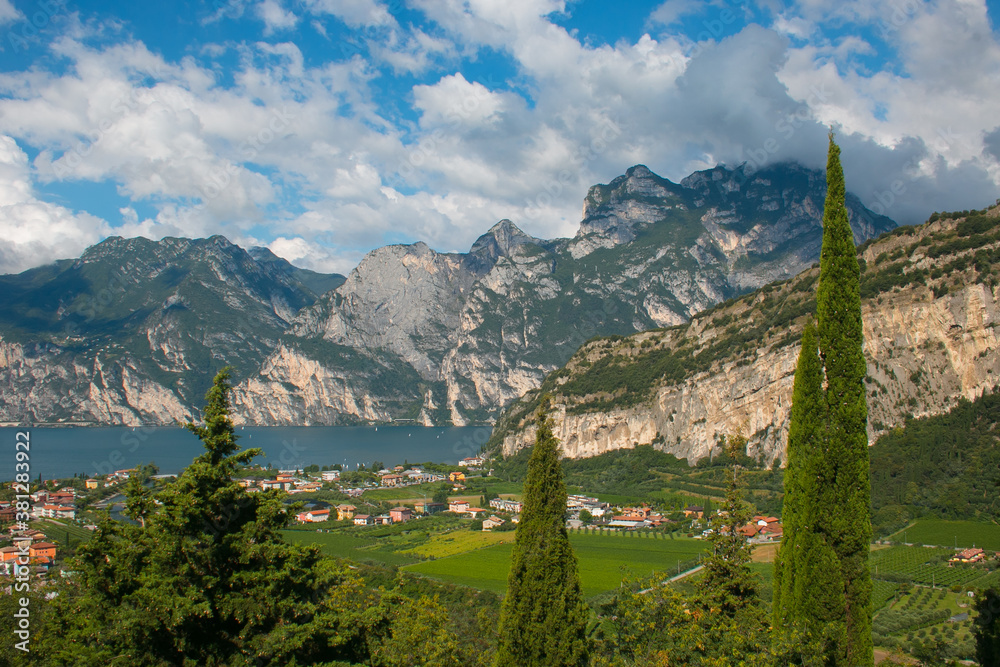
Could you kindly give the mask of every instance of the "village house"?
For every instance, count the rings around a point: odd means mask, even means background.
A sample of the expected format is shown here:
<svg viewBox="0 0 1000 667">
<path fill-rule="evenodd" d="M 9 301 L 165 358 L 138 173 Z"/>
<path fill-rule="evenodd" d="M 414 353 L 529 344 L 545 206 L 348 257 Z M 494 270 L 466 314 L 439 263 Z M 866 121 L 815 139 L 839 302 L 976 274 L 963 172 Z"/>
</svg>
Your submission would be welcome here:
<svg viewBox="0 0 1000 667">
<path fill-rule="evenodd" d="M 969 548 L 960 552 L 950 559 L 949 562 L 953 563 L 957 562 L 966 563 L 972 563 L 979 562 L 985 559 L 985 554 L 983 549 L 979 548 Z"/>
<path fill-rule="evenodd" d="M 57 548 L 55 544 L 48 542 L 37 542 L 30 546 L 29 551 L 32 562 L 47 564 L 55 560 Z"/>
<path fill-rule="evenodd" d="M 685 518 L 689 518 L 693 517 L 697 519 L 703 518 L 704 514 L 704 507 L 700 506 L 687 506 L 683 511 Z"/>
<path fill-rule="evenodd" d="M 632 516 L 638 516 L 646 519 L 651 515 L 652 511 L 648 506 L 644 505 L 640 507 L 627 507 L 623 508 L 622 513 L 623 515 Z"/>
<path fill-rule="evenodd" d="M 93 490 L 99 488 L 99 481 L 96 479 L 88 479 L 85 481 L 85 485 L 88 490 Z"/>
<path fill-rule="evenodd" d="M 459 461 L 457 465 L 464 467 L 476 467 L 480 466 L 484 463 L 485 459 L 479 456 L 475 456 L 471 457 L 468 457 Z"/>
<path fill-rule="evenodd" d="M 448 478 L 450 482 L 464 482 L 466 478 L 465 473 L 460 471 L 454 471 L 449 474 Z"/>
<path fill-rule="evenodd" d="M 489 531 L 493 529 L 503 525 L 505 522 L 505 520 L 496 516 L 492 516 L 485 520 L 484 519 L 482 530 L 485 531 Z"/>
<path fill-rule="evenodd" d="M 357 507 L 349 504 L 341 504 L 336 507 L 338 520 L 346 520 L 354 518 Z"/>
<path fill-rule="evenodd" d="M 301 492 L 311 492 L 320 490 L 323 485 L 319 482 L 297 482 L 295 488 L 296 491 Z"/>
<path fill-rule="evenodd" d="M 389 514 L 393 523 L 400 523 L 408 521 L 412 518 L 412 509 L 405 507 L 397 507 L 391 509 Z"/>
<path fill-rule="evenodd" d="M 613 516 L 611 521 L 607 525 L 611 527 L 628 528 L 630 529 L 646 527 L 650 524 L 645 517 L 638 515 L 621 515 L 617 516 Z"/>
<path fill-rule="evenodd" d="M 770 523 L 765 526 L 761 527 L 758 533 L 758 536 L 769 541 L 780 541 L 783 536 L 783 526 L 779 523 Z"/>
<path fill-rule="evenodd" d="M 514 514 L 522 512 L 523 504 L 519 501 L 510 499 L 494 498 L 489 501 L 489 506 L 498 511 L 500 511 Z"/>
<path fill-rule="evenodd" d="M 279 490 L 290 490 L 294 484 L 290 479 L 277 479 L 273 480 L 261 480 L 259 483 L 260 488 L 265 491 L 274 489 Z"/>
<path fill-rule="evenodd" d="M 320 522 L 327 521 L 330 515 L 330 509 L 315 509 L 299 513 L 296 518 L 300 522 L 305 523 Z"/>
<path fill-rule="evenodd" d="M 448 511 L 458 513 L 465 513 L 469 511 L 470 506 L 469 502 L 465 501 L 456 501 L 458 500 L 449 502 L 448 507 Z"/>
<path fill-rule="evenodd" d="M 415 510 L 420 513 L 427 514 L 433 514 L 447 510 L 447 505 L 444 503 L 422 500 L 415 503 Z"/>
<path fill-rule="evenodd" d="M 127 480 L 137 469 L 133 468 L 129 469 L 118 470 L 108 476 L 108 483 L 116 483 Z"/>
<path fill-rule="evenodd" d="M 488 513 L 488 511 L 482 508 L 473 507 L 469 507 L 465 513 L 470 515 L 474 519 L 479 518 L 480 516 Z"/>
<path fill-rule="evenodd" d="M 336 470 L 321 471 L 321 479 L 326 482 L 339 480 L 341 472 L 342 471 Z"/>
<path fill-rule="evenodd" d="M 394 487 L 403 485 L 407 478 L 399 474 L 388 474 L 381 477 L 381 485 L 384 487 Z"/>
<path fill-rule="evenodd" d="M 423 471 L 419 469 L 410 469 L 402 474 L 412 483 L 416 484 L 429 483 L 442 480 L 444 479 L 443 475 L 439 475 Z"/>
<path fill-rule="evenodd" d="M 374 517 L 374 523 L 377 525 L 391 525 L 393 522 L 391 517 L 387 514 L 383 514 Z"/>
<path fill-rule="evenodd" d="M 37 517 L 42 518 L 61 518 L 74 519 L 76 515 L 75 507 L 68 505 L 45 504 L 43 505 L 37 505 L 32 508 L 32 514 Z"/>
<path fill-rule="evenodd" d="M 365 514 L 356 514 L 353 518 L 353 524 L 361 526 L 367 526 L 375 524 L 374 518 L 369 515 Z"/>
<path fill-rule="evenodd" d="M 586 509 L 593 517 L 598 518 L 611 511 L 610 504 L 601 502 L 597 498 L 580 495 L 569 495 L 567 498 L 567 509 L 571 511 L 576 511 Z M 632 514 L 628 511 L 624 511 L 623 514 Z"/>
</svg>

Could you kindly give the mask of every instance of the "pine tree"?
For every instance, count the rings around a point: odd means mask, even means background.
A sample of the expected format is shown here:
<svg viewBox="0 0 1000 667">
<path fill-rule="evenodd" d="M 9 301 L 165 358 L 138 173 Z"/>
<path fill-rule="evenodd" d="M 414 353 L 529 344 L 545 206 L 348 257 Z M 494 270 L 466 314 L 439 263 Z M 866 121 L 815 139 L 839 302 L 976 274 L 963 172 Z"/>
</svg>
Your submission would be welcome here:
<svg viewBox="0 0 1000 667">
<path fill-rule="evenodd" d="M 368 659 L 366 633 L 386 634 L 373 625 L 388 625 L 390 609 L 377 601 L 352 609 L 364 599 L 357 581 L 339 565 L 322 558 L 317 548 L 286 544 L 278 532 L 288 521 L 288 511 L 277 492 L 248 493 L 232 479 L 240 464 L 250 461 L 260 450 L 239 450 L 229 412 L 227 371 L 220 372 L 207 396 L 203 426 L 187 426 L 204 441 L 205 451 L 175 480 L 154 496 L 137 481 L 129 485 L 127 513 L 138 525 L 103 518 L 90 541 L 80 546 L 70 567 L 78 574 L 64 583 L 53 605 L 40 647 L 47 664 L 162 665 L 267 665 L 312 664 L 333 658 Z M 346 601 L 331 607 L 330 600 Z"/>
<path fill-rule="evenodd" d="M 873 665 L 871 634 L 871 582 L 868 565 L 871 536 L 867 414 L 864 380 L 867 370 L 862 346 L 863 338 L 860 303 L 860 272 L 846 208 L 844 179 L 837 145 L 830 134 L 827 172 L 827 193 L 817 301 L 817 330 L 807 324 L 795 378 L 789 435 L 784 518 L 786 530 L 775 566 L 774 626 L 787 633 L 803 632 L 818 644 L 829 665 Z"/>
<path fill-rule="evenodd" d="M 746 484 L 739 476 L 740 468 L 737 457 L 744 452 L 747 440 L 742 435 L 722 439 L 722 446 L 732 464 L 726 470 L 726 499 L 723 513 L 715 516 L 711 520 L 713 531 L 710 538 L 713 553 L 703 560 L 704 574 L 699 583 L 699 591 L 709 606 L 728 617 L 733 617 L 748 607 L 760 607 L 759 580 L 750 568 L 751 550 L 739 529 L 752 523 L 753 507 L 743 498 Z"/>
<path fill-rule="evenodd" d="M 516 534 L 506 595 L 501 610 L 498 645 L 494 665 L 498 667 L 554 667 L 586 665 L 588 657 L 586 627 L 589 611 L 582 598 L 576 559 L 569 541 L 564 519 L 567 496 L 559 455 L 559 443 L 552 431 L 552 422 L 546 415 L 549 402 L 543 401 L 537 416 L 538 430 L 524 485 L 524 504 Z"/>
</svg>

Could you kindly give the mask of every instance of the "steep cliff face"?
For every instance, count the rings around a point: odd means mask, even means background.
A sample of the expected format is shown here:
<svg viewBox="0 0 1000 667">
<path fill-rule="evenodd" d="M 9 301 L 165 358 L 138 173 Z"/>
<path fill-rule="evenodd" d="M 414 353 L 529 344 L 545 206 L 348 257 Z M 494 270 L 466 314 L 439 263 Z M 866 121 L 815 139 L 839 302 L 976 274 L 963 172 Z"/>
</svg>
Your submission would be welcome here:
<svg viewBox="0 0 1000 667">
<path fill-rule="evenodd" d="M 688 324 L 666 330 L 643 332 L 623 339 L 599 339 L 588 343 L 563 367 L 502 417 L 489 444 L 509 455 L 534 441 L 533 413 L 540 390 L 554 395 L 556 432 L 568 457 L 586 456 L 647 443 L 693 462 L 716 451 L 719 435 L 740 432 L 750 437 L 750 453 L 770 461 L 781 458 L 786 440 L 793 379 L 802 325 L 815 308 L 814 292 L 818 269 L 809 269 L 792 280 L 766 288 L 692 318 Z M 865 351 L 868 361 L 869 439 L 904 422 L 905 418 L 944 413 L 962 398 L 973 399 L 1000 382 L 1000 211 L 997 207 L 981 217 L 939 220 L 916 228 L 901 229 L 864 247 L 861 253 Z"/>
<path fill-rule="evenodd" d="M 295 414 L 308 421 L 322 423 L 387 416 L 417 419 L 424 423 L 464 423 L 493 419 L 501 408 L 535 387 L 583 343 L 597 334 L 624 334 L 687 321 L 694 313 L 777 278 L 791 276 L 818 259 L 824 185 L 823 175 L 787 164 L 753 174 L 720 168 L 693 175 L 676 185 L 637 165 L 608 185 L 593 186 L 586 199 L 580 230 L 574 238 L 547 241 L 530 237 L 506 219 L 493 227 L 464 254 L 439 254 L 422 243 L 382 248 L 370 253 L 342 286 L 296 316 L 283 347 L 265 362 L 260 378 L 248 379 L 237 391 L 238 408 L 251 420 L 276 423 L 277 415 Z M 344 367 L 329 351 L 353 349 L 357 358 L 378 350 L 384 367 L 398 375 L 407 366 L 417 375 L 389 396 L 382 384 L 357 374 L 358 366 Z M 316 379 L 306 382 L 298 368 L 312 368 L 319 361 L 326 384 L 372 400 L 371 410 L 332 411 L 312 401 Z M 893 227 L 892 220 L 874 215 L 853 198 L 849 206 L 857 238 L 863 240 Z M 278 399 L 284 402 L 280 408 L 265 407 Z"/>
<path fill-rule="evenodd" d="M 169 238 L 158 241 L 112 237 L 88 249 L 81 257 L 0 279 L 0 421 L 80 421 L 110 424 L 170 423 L 191 418 L 217 370 L 228 363 L 239 373 L 255 373 L 287 327 L 289 318 L 317 298 L 278 257 L 260 262 L 222 237 L 195 240 Z"/>
<path fill-rule="evenodd" d="M 574 239 L 535 239 L 505 220 L 496 224 L 465 253 L 438 253 L 421 243 L 375 249 L 346 278 L 302 271 L 259 247 L 246 252 L 222 238 L 150 240 L 111 238 L 87 250 L 82 257 L 0 279 L 0 355 L 12 361 L 0 371 L 0 420 L 75 420 L 126 424 L 173 421 L 196 412 L 213 374 L 223 365 L 234 365 L 233 407 L 238 421 L 261 424 L 331 424 L 410 419 L 426 424 L 485 422 L 495 419 L 502 408 L 538 385 L 590 338 L 684 323 L 697 312 L 778 278 L 789 277 L 818 258 L 823 176 L 794 165 L 780 165 L 751 174 L 719 167 L 672 184 L 640 166 L 588 193 L 580 229 Z M 849 208 L 857 238 L 864 239 L 895 226 L 850 199 Z"/>
</svg>

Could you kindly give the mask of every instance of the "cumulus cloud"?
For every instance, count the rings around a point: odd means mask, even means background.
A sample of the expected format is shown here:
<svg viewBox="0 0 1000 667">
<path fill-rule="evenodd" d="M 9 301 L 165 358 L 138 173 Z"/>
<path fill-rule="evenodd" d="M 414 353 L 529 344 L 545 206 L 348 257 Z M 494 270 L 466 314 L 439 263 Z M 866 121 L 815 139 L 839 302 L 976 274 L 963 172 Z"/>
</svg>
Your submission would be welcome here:
<svg viewBox="0 0 1000 667">
<path fill-rule="evenodd" d="M 256 12 L 259 18 L 264 22 L 266 27 L 265 34 L 269 35 L 275 32 L 286 30 L 295 27 L 298 21 L 298 17 L 292 12 L 288 11 L 284 8 L 279 0 L 263 0 L 256 7 Z"/>
<path fill-rule="evenodd" d="M 15 171 L 0 177 L 6 200 L 41 206 L 31 182 L 113 182 L 125 201 L 121 220 L 110 224 L 56 206 L 46 211 L 52 220 L 79 226 L 78 245 L 103 233 L 203 236 L 219 232 L 244 245 L 267 245 L 277 254 L 309 268 L 347 272 L 367 250 L 386 243 L 424 240 L 437 249 L 463 251 L 495 221 L 507 217 L 537 237 L 572 235 L 579 222 L 581 202 L 590 184 L 609 181 L 637 162 L 675 180 L 718 163 L 761 165 L 790 159 L 822 169 L 829 126 L 837 129 L 849 185 L 868 205 L 902 222 L 920 222 L 931 210 L 978 207 L 995 199 L 1000 172 L 1000 131 L 990 113 L 1000 101 L 1000 53 L 981 2 L 910 3 L 832 2 L 781 3 L 759 23 L 744 26 L 730 37 L 686 35 L 676 26 L 705 4 L 668 0 L 647 18 L 660 31 L 612 44 L 592 44 L 551 20 L 573 8 L 563 0 L 411 0 L 405 7 L 427 19 L 420 25 L 396 19 L 391 4 L 375 0 L 308 0 L 294 5 L 298 19 L 281 0 L 231 0 L 217 21 L 245 14 L 265 20 L 265 40 L 206 45 L 200 56 L 169 62 L 136 40 L 97 46 L 78 34 L 68 34 L 50 46 L 67 67 L 0 74 L 0 130 L 34 149 L 30 165 L 22 150 Z M 303 18 L 332 38 L 347 25 L 351 48 L 324 61 L 305 56 L 293 28 Z M 511 71 L 498 81 L 465 66 L 480 57 L 504 59 Z M 863 62 L 888 49 L 899 56 L 895 67 L 869 72 Z M 849 37 L 829 37 L 828 26 L 862 26 Z M 135 212 L 149 205 L 157 212 L 144 220 Z"/>
<path fill-rule="evenodd" d="M 109 234 L 110 226 L 104 221 L 87 213 L 76 214 L 72 210 L 39 200 L 30 183 L 28 157 L 11 136 L 0 135 L 0 224 L 0 273 L 15 273 L 62 258 L 76 257 L 88 246 L 101 240 Z"/>
</svg>

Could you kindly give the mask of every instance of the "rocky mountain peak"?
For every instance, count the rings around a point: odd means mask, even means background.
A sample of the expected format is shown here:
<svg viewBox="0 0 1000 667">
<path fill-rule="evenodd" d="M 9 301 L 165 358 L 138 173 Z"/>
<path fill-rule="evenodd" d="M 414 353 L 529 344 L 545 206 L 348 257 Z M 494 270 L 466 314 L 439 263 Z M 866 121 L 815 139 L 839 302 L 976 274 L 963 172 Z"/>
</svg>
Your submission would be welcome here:
<svg viewBox="0 0 1000 667">
<path fill-rule="evenodd" d="M 637 164 L 607 184 L 590 188 L 579 233 L 572 239 L 536 239 L 505 219 L 496 223 L 464 253 L 437 252 L 423 242 L 379 248 L 368 253 L 347 278 L 298 269 L 263 247 L 247 252 L 223 238 L 109 239 L 74 260 L 0 280 L 0 356 L 5 354 L 2 341 L 50 342 L 54 351 L 37 362 L 74 376 L 55 391 L 45 388 L 54 372 L 11 371 L 27 383 L 16 392 L 0 395 L 0 403 L 32 394 L 32 414 L 48 417 L 89 415 L 101 422 L 136 422 L 143 414 L 168 421 L 199 405 L 214 361 L 232 363 L 243 378 L 233 403 L 246 421 L 261 423 L 327 423 L 417 416 L 423 424 L 486 421 L 568 359 L 583 342 L 599 334 L 616 335 L 681 324 L 705 308 L 809 267 L 819 256 L 823 174 L 802 168 L 776 167 L 751 174 L 723 167 L 701 172 L 678 185 Z M 855 230 L 862 240 L 893 226 L 847 196 Z M 178 408 L 168 413 L 151 409 L 139 396 L 154 386 Z M 70 332 L 74 345 L 62 348 Z"/>
<path fill-rule="evenodd" d="M 488 271 L 500 257 L 507 257 L 512 255 L 518 247 L 527 244 L 539 245 L 541 241 L 527 234 L 520 229 L 511 221 L 507 219 L 503 219 L 495 224 L 474 242 L 469 253 L 469 258 L 475 266 L 469 266 L 478 273 Z"/>
</svg>

